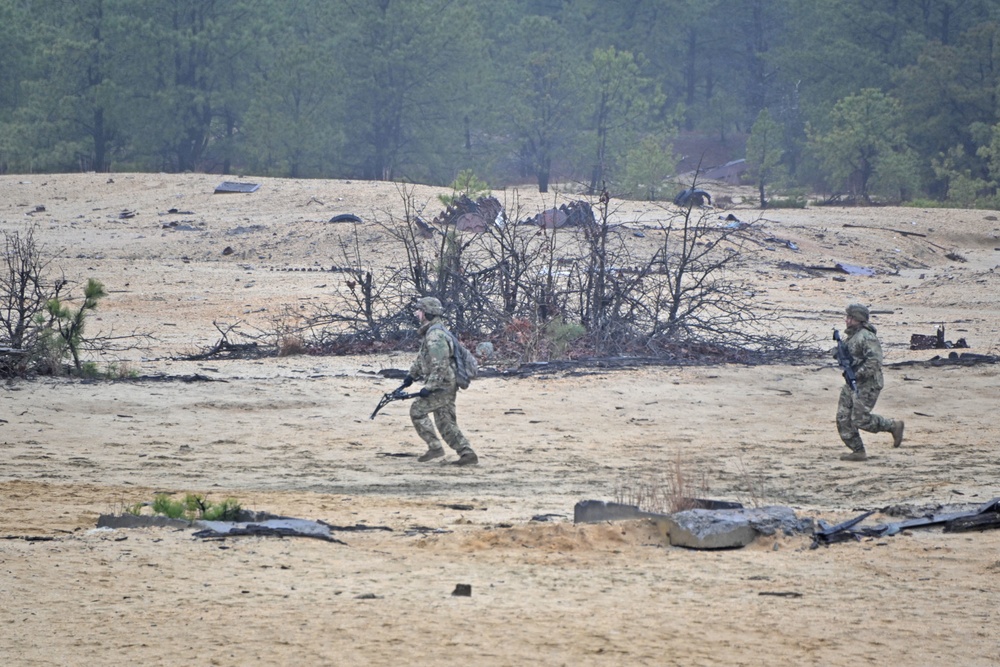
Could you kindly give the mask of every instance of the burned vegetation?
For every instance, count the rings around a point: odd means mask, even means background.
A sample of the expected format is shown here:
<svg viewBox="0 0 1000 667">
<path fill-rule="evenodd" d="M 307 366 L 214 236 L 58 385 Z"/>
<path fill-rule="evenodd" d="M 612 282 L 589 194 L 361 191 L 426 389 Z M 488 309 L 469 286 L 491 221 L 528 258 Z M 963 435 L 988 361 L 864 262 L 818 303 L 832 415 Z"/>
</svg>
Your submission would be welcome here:
<svg viewBox="0 0 1000 667">
<path fill-rule="evenodd" d="M 411 305 L 415 297 L 431 294 L 443 300 L 451 326 L 463 342 L 497 367 L 512 369 L 539 362 L 576 365 L 614 363 L 626 357 L 630 364 L 739 362 L 757 363 L 798 358 L 807 353 L 801 342 L 779 332 L 774 313 L 757 301 L 755 288 L 739 272 L 759 246 L 752 242 L 753 223 L 730 224 L 710 209 L 663 205 L 658 220 L 638 225 L 622 224 L 606 193 L 595 201 L 573 200 L 540 212 L 526 212 L 516 199 L 503 202 L 492 196 L 458 196 L 432 217 L 417 206 L 413 192 L 400 185 L 401 213 L 372 214 L 340 242 L 334 268 L 342 276 L 334 297 L 306 312 L 290 307 L 272 313 L 269 325 L 252 329 L 244 324 L 215 324 L 223 335 L 218 345 L 192 358 L 216 355 L 358 354 L 410 348 L 416 344 Z M 374 224 L 387 246 L 379 257 L 371 257 L 361 237 Z M 378 260 L 393 256 L 394 264 Z"/>
</svg>

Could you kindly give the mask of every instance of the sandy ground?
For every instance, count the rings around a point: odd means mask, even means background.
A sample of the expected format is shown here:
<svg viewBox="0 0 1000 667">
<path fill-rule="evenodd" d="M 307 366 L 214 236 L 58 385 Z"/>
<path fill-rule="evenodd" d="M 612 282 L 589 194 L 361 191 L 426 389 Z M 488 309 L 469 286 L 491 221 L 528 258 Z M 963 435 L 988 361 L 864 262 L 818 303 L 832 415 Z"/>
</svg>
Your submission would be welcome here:
<svg viewBox="0 0 1000 667">
<path fill-rule="evenodd" d="M 711 552 L 673 548 L 645 521 L 574 526 L 573 505 L 581 499 L 613 499 L 623 483 L 682 467 L 712 498 L 792 506 L 800 515 L 835 521 L 897 504 L 981 503 L 1000 494 L 998 366 L 924 365 L 935 353 L 908 351 L 909 336 L 945 325 L 948 339 L 966 338 L 977 354 L 998 354 L 1000 224 L 990 211 L 814 208 L 767 212 L 754 236 L 761 251 L 747 274 L 785 323 L 823 346 L 850 301 L 871 303 L 886 353 L 886 388 L 876 411 L 907 420 L 905 446 L 892 450 L 889 434 L 868 436 L 869 462 L 845 464 L 833 420 L 841 378 L 830 364 L 656 368 L 541 374 L 521 379 L 483 378 L 459 397 L 459 419 L 483 461 L 473 469 L 414 461 L 421 450 L 402 403 L 390 404 L 374 422 L 367 418 L 381 394 L 396 385 L 376 372 L 409 366 L 409 354 L 193 362 L 174 359 L 211 346 L 220 336 L 212 323 L 239 320 L 264 328 L 280 306 L 322 303 L 343 279 L 322 268 L 337 264 L 348 227 L 325 222 L 338 212 L 361 215 L 364 252 L 378 258 L 384 237 L 371 218 L 401 213 L 400 195 L 392 184 L 257 179 L 262 189 L 249 195 L 212 195 L 221 178 L 199 174 L 0 176 L 0 228 L 13 232 L 31 224 L 73 284 L 97 277 L 109 290 L 92 324 L 101 332 L 155 331 L 155 347 L 125 355 L 138 374 L 203 375 L 212 381 L 92 381 L 43 379 L 0 386 L 0 539 L 0 664 L 9 665 L 524 665 L 722 665 L 1000 665 L 1000 531 L 947 534 L 936 528 L 812 549 L 808 535 L 761 538 L 742 550 Z M 97 515 L 152 499 L 158 491 L 236 498 L 246 507 L 346 526 L 360 524 L 387 529 L 336 533 L 341 545 L 309 539 L 247 538 L 207 541 L 174 529 L 96 530 Z M 665 211 L 625 202 L 616 208 L 620 221 L 648 233 Z M 874 268 L 874 277 L 799 269 L 839 262 Z M 525 193 L 521 204 L 539 210 L 561 199 Z M 433 218 L 435 189 L 414 191 Z M 471 598 L 450 595 L 458 583 L 472 585 Z"/>
</svg>

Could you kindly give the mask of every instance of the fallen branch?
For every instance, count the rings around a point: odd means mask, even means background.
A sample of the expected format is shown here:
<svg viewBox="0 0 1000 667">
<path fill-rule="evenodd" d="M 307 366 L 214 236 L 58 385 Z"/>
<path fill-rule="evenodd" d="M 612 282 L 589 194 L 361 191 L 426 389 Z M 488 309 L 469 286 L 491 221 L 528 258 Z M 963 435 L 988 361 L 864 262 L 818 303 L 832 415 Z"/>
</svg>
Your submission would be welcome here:
<svg viewBox="0 0 1000 667">
<path fill-rule="evenodd" d="M 181 360 L 190 361 L 198 361 L 223 356 L 240 359 L 251 358 L 258 358 L 266 356 L 273 356 L 273 354 L 260 346 L 256 341 L 248 343 L 231 343 L 228 336 L 240 326 L 242 320 L 224 328 L 218 323 L 213 320 L 213 325 L 221 333 L 221 338 L 212 348 L 197 354 L 181 357 Z"/>
<path fill-rule="evenodd" d="M 845 223 L 842 227 L 849 228 L 856 228 L 886 231 L 897 233 L 906 236 L 910 236 L 926 238 L 927 234 L 920 233 L 881 227 L 874 227 L 862 225 L 856 225 Z"/>
<path fill-rule="evenodd" d="M 928 360 L 909 360 L 884 364 L 884 367 L 929 366 L 937 367 L 953 365 L 956 366 L 973 366 L 983 364 L 993 364 L 1000 363 L 1000 356 L 992 355 L 986 355 L 971 353 L 961 353 L 951 352 L 947 357 L 935 356 Z"/>
</svg>

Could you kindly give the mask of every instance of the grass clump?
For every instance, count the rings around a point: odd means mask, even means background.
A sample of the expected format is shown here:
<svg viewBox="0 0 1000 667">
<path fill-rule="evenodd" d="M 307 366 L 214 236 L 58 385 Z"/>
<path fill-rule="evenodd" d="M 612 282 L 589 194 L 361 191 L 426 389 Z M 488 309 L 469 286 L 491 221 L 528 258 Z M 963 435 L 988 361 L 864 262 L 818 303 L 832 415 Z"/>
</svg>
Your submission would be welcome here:
<svg viewBox="0 0 1000 667">
<path fill-rule="evenodd" d="M 183 500 L 173 498 L 167 494 L 158 494 L 152 504 L 152 513 L 174 519 L 236 521 L 242 508 L 237 500 L 233 498 L 227 498 L 221 502 L 217 503 L 207 500 L 204 496 L 197 494 L 186 494 Z"/>
<path fill-rule="evenodd" d="M 137 516 L 141 515 L 143 507 L 147 504 L 143 502 L 137 502 L 127 505 L 122 508 L 122 514 L 134 515 Z"/>
</svg>

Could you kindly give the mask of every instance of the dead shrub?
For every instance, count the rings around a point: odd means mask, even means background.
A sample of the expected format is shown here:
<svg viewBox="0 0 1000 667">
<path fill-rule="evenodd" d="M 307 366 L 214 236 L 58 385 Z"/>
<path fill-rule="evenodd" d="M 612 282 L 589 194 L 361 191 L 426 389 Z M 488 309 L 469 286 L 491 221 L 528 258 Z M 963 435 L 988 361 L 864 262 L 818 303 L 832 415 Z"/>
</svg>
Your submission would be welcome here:
<svg viewBox="0 0 1000 667">
<path fill-rule="evenodd" d="M 737 459 L 737 476 L 740 481 L 740 485 L 746 494 L 746 499 L 741 499 L 741 503 L 757 508 L 763 507 L 768 504 L 767 497 L 767 492 L 765 484 L 766 480 L 764 473 L 753 471 L 748 465 L 744 459 L 742 451 Z"/>
<path fill-rule="evenodd" d="M 277 354 L 280 357 L 295 356 L 306 354 L 308 350 L 306 343 L 301 336 L 295 335 L 279 337 L 277 348 Z"/>
<path fill-rule="evenodd" d="M 663 513 L 675 513 L 697 507 L 695 499 L 708 496 L 709 488 L 707 473 L 703 470 L 692 472 L 691 467 L 678 452 L 666 471 L 645 471 L 636 476 L 621 480 L 615 487 L 615 502 L 637 506 L 643 511 Z"/>
</svg>

